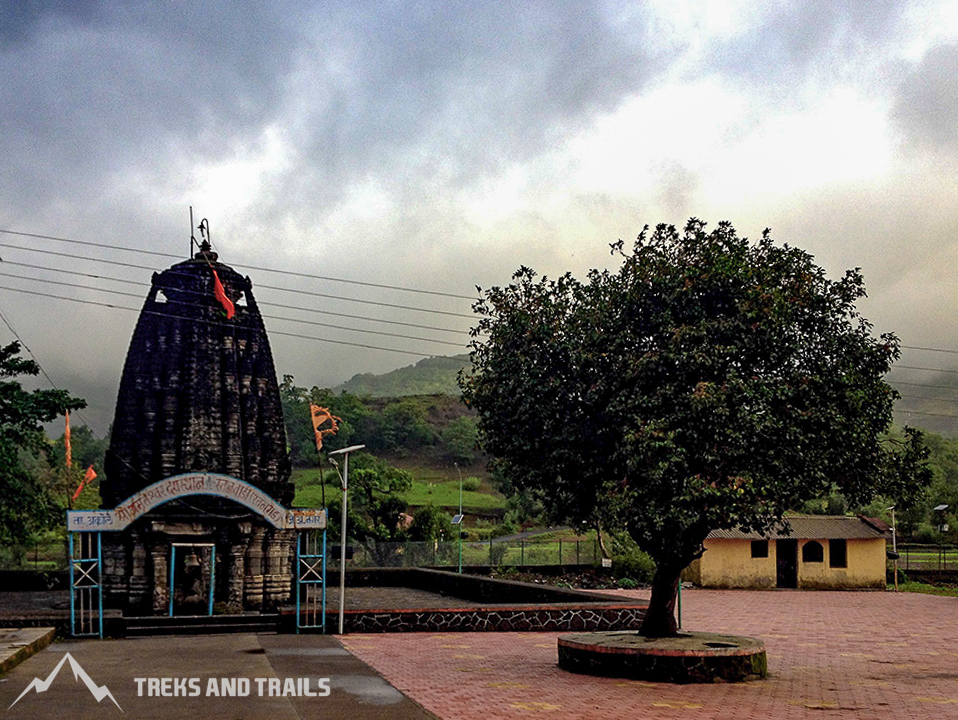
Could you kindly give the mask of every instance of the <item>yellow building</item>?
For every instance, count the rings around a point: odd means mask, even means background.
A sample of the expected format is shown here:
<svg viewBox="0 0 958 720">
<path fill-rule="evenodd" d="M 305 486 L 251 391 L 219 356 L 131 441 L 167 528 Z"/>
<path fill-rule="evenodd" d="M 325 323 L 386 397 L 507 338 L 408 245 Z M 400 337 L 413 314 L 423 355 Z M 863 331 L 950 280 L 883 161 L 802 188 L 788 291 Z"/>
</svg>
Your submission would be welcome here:
<svg viewBox="0 0 958 720">
<path fill-rule="evenodd" d="M 689 567 L 683 577 L 701 587 L 718 588 L 777 588 L 827 589 L 886 588 L 886 526 L 880 521 L 854 517 L 816 516 L 787 516 L 790 534 L 783 527 L 766 536 L 734 530 L 713 531 L 704 542 L 705 553 Z"/>
</svg>

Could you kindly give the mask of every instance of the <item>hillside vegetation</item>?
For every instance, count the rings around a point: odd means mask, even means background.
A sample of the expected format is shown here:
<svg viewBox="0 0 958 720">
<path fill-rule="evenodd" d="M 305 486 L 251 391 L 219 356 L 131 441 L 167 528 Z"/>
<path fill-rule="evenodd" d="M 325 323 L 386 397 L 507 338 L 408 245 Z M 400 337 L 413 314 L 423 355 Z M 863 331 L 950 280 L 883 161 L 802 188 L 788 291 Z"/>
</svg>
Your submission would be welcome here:
<svg viewBox="0 0 958 720">
<path fill-rule="evenodd" d="M 408 366 L 380 375 L 368 373 L 356 375 L 346 382 L 332 389 L 336 393 L 346 392 L 354 395 L 374 397 L 399 397 L 413 395 L 444 395 L 459 396 L 460 392 L 456 379 L 460 370 L 470 365 L 469 355 L 463 355 L 426 358 L 413 365 Z"/>
</svg>

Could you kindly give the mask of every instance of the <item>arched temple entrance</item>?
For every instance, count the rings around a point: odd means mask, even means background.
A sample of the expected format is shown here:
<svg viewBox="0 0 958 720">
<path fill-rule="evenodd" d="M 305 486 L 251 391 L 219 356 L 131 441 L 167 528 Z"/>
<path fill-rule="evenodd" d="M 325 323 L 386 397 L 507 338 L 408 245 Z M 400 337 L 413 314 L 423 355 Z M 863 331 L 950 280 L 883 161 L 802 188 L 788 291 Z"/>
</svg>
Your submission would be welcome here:
<svg viewBox="0 0 958 720">
<path fill-rule="evenodd" d="M 325 534 L 321 547 L 311 535 L 326 528 L 326 510 L 288 510 L 259 489 L 240 479 L 215 473 L 182 473 L 145 487 L 111 509 L 67 512 L 71 549 L 71 622 L 74 635 L 102 635 L 102 607 L 119 605 L 128 614 L 212 614 L 215 607 L 224 612 L 271 609 L 303 598 L 310 607 L 325 597 Z M 206 511 L 202 506 L 206 499 L 215 499 L 218 512 Z M 223 513 L 223 508 L 233 508 L 239 512 Z"/>
</svg>

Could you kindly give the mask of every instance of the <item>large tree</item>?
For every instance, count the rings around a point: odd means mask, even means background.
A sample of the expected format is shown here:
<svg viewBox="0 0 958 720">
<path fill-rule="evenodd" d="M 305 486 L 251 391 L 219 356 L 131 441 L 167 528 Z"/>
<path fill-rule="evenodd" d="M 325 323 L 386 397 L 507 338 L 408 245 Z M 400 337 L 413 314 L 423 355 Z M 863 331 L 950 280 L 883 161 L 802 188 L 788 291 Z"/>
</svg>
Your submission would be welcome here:
<svg viewBox="0 0 958 720">
<path fill-rule="evenodd" d="M 0 348 L 0 379 L 0 408 L 0 543 L 22 543 L 31 541 L 37 532 L 46 529 L 63 520 L 61 498 L 54 497 L 37 475 L 26 466 L 24 461 L 28 455 L 39 457 L 47 446 L 41 423 L 51 421 L 68 410 L 81 409 L 87 404 L 63 390 L 42 390 L 26 391 L 15 378 L 19 376 L 36 376 L 40 370 L 36 362 L 19 357 L 20 344 L 15 342 Z"/>
<path fill-rule="evenodd" d="M 876 492 L 903 498 L 928 479 L 919 434 L 908 430 L 904 443 L 889 443 L 885 438 L 897 393 L 882 380 L 899 353 L 899 341 L 890 333 L 875 337 L 855 303 L 866 294 L 861 274 L 853 269 L 834 282 L 803 250 L 774 244 L 767 231 L 756 244 L 739 237 L 727 222 L 708 232 L 704 223 L 693 218 L 682 233 L 665 224 L 641 233 L 629 252 L 621 241 L 611 247 L 622 263 L 616 271 L 591 271 L 584 283 L 569 274 L 550 280 L 523 266 L 509 285 L 486 290 L 474 308 L 480 316 L 472 345 L 473 373 L 460 376 L 465 399 L 478 413 L 484 448 L 516 489 L 536 495 L 556 518 L 623 526 L 657 564 L 649 608 L 640 632 L 651 637 L 675 634 L 674 603 L 681 570 L 703 553 L 703 542 L 711 530 L 738 528 L 767 531 L 801 502 L 838 488 L 852 503 L 864 502 Z"/>
</svg>

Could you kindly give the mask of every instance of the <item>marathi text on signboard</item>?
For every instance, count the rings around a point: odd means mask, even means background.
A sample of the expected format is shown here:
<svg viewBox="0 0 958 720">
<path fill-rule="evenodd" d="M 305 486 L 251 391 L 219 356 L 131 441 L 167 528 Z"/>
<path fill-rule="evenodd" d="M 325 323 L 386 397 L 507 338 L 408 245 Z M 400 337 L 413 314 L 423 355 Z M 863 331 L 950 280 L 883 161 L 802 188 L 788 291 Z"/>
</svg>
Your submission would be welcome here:
<svg viewBox="0 0 958 720">
<path fill-rule="evenodd" d="M 207 495 L 229 499 L 245 506 L 263 517 L 275 527 L 295 529 L 324 529 L 326 525 L 326 510 L 288 510 L 261 490 L 242 480 L 224 475 L 211 473 L 188 473 L 164 479 L 145 488 L 125 500 L 112 510 L 68 511 L 68 531 L 99 531 L 122 530 L 134 521 L 156 507 L 172 500 L 193 495 Z"/>
</svg>

